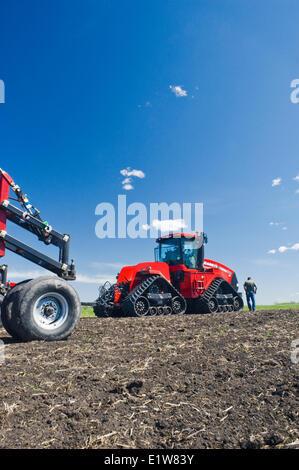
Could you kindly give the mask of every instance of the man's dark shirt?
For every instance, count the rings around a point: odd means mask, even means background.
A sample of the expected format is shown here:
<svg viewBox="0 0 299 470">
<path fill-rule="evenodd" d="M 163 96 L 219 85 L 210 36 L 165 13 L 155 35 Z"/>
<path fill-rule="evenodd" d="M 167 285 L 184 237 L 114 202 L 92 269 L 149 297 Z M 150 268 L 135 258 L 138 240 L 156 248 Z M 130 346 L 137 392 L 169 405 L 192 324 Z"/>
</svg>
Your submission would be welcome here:
<svg viewBox="0 0 299 470">
<path fill-rule="evenodd" d="M 250 293 L 251 292 L 255 293 L 255 292 L 257 288 L 257 287 L 253 280 L 246 280 L 244 284 L 244 288 L 246 292 L 246 293 Z"/>
</svg>

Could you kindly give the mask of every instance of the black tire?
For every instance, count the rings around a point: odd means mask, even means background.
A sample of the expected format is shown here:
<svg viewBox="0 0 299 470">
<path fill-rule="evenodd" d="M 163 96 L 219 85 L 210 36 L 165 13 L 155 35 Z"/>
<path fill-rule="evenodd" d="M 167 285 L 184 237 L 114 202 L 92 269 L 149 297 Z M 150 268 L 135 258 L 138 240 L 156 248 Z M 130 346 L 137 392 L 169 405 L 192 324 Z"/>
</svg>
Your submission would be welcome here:
<svg viewBox="0 0 299 470">
<path fill-rule="evenodd" d="M 244 305 L 242 298 L 238 296 L 235 296 L 233 300 L 233 310 L 236 312 L 241 311 L 243 309 Z"/>
<path fill-rule="evenodd" d="M 149 315 L 152 316 L 157 316 L 158 312 L 157 308 L 156 306 L 152 306 L 151 308 L 150 306 L 150 311 Z"/>
<path fill-rule="evenodd" d="M 157 309 L 157 315 L 160 316 L 164 315 L 164 307 L 160 306 L 158 306 Z"/>
<path fill-rule="evenodd" d="M 183 297 L 176 296 L 172 298 L 171 308 L 172 306 L 172 313 L 175 315 L 182 315 L 185 313 L 187 306 L 185 299 L 181 298 Z"/>
<path fill-rule="evenodd" d="M 28 279 L 17 284 L 12 288 L 8 291 L 4 298 L 3 302 L 1 306 L 1 318 L 3 327 L 13 338 L 17 339 L 21 339 L 21 336 L 18 330 L 18 325 L 15 317 L 13 313 L 14 307 L 19 301 L 19 295 L 22 294 L 24 288 L 27 283 L 32 280 Z"/>
<path fill-rule="evenodd" d="M 172 315 L 172 308 L 169 306 L 165 306 L 163 307 L 164 311 L 164 315 L 169 316 L 167 315 Z"/>
<path fill-rule="evenodd" d="M 4 297 L 1 293 L 0 296 L 0 312 L 1 314 L 2 305 L 4 298 Z M 2 320 L 2 316 L 0 313 L 0 327 L 1 329 L 3 325 Z"/>
<path fill-rule="evenodd" d="M 97 305 L 93 307 L 93 311 L 95 316 L 99 318 L 104 318 L 109 317 L 109 313 L 106 307 L 103 306 L 105 305 L 100 305 L 98 302 Z"/>
<path fill-rule="evenodd" d="M 96 317 L 101 318 L 111 318 L 123 316 L 121 311 L 119 308 L 115 307 L 111 307 L 109 306 L 108 308 L 103 305 L 97 304 L 97 305 L 93 307 L 93 311 Z"/>
<path fill-rule="evenodd" d="M 134 312 L 136 316 L 141 317 L 146 316 L 149 314 L 150 306 L 148 299 L 146 297 L 140 296 L 136 301 L 134 305 Z"/>
<path fill-rule="evenodd" d="M 37 340 L 54 341 L 66 339 L 73 331 L 79 322 L 81 313 L 81 306 L 79 296 L 72 286 L 64 280 L 58 277 L 43 277 L 37 278 L 27 283 L 24 287 L 18 298 L 18 302 L 14 302 L 12 315 L 16 320 L 18 332 L 21 336 L 21 339 L 25 341 Z"/>
</svg>

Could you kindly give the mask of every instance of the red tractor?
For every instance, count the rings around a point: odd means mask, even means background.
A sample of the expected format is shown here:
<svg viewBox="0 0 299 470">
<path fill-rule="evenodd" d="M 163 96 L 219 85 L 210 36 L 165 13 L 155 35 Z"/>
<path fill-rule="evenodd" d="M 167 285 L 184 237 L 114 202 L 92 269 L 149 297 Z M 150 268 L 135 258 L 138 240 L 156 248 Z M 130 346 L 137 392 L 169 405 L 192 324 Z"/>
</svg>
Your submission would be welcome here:
<svg viewBox="0 0 299 470">
<path fill-rule="evenodd" d="M 193 313 L 237 312 L 243 308 L 242 294 L 238 290 L 238 284 L 235 272 L 222 264 L 209 259 L 204 259 L 204 244 L 208 242 L 205 233 L 197 234 L 173 233 L 156 239 L 158 245 L 155 249 L 155 262 L 141 263 L 134 266 L 123 267 L 117 277 L 117 283 L 113 285 L 107 282 L 101 287 L 99 296 L 94 306 L 94 312 L 97 317 L 114 316 L 148 316 Z"/>
</svg>

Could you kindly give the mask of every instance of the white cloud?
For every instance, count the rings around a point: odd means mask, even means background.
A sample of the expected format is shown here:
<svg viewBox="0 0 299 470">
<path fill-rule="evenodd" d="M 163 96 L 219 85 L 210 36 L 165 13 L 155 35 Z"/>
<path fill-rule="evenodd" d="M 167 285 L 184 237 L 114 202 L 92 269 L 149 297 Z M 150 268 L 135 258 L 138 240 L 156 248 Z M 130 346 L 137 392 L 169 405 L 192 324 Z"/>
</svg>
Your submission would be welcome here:
<svg viewBox="0 0 299 470">
<path fill-rule="evenodd" d="M 295 194 L 299 194 L 299 190 L 298 188 L 295 192 Z"/>
<path fill-rule="evenodd" d="M 293 178 L 293 180 L 299 182 L 299 175 L 295 175 L 297 176 Z"/>
<path fill-rule="evenodd" d="M 132 178 L 125 178 L 122 182 L 123 186 L 125 184 L 128 184 L 132 182 Z"/>
<path fill-rule="evenodd" d="M 268 225 L 278 227 L 285 224 L 283 223 L 285 222 L 274 222 L 272 221 L 268 223 L 270 224 Z M 287 228 L 288 227 L 284 226 L 283 225 L 282 230 L 287 230 Z"/>
<path fill-rule="evenodd" d="M 278 250 L 281 253 L 285 253 L 283 252 L 291 250 L 294 251 L 298 251 L 299 249 L 299 243 L 297 243 L 293 244 L 293 245 L 289 247 L 283 246 L 279 247 Z"/>
<path fill-rule="evenodd" d="M 182 87 L 180 86 L 176 86 L 170 85 L 171 92 L 172 91 L 175 95 L 177 97 L 183 97 L 187 96 L 187 91 L 182 89 Z"/>
<path fill-rule="evenodd" d="M 124 176 L 125 176 L 129 177 L 132 176 L 140 178 L 145 178 L 145 174 L 144 172 L 140 170 L 132 169 L 129 167 L 125 168 L 127 169 L 123 169 L 119 172 Z"/>
<path fill-rule="evenodd" d="M 278 252 L 281 253 L 283 253 L 287 251 L 299 251 L 299 243 L 296 243 L 290 246 L 280 246 L 277 250 L 275 249 L 268 250 L 267 254 L 274 254 Z"/>
<path fill-rule="evenodd" d="M 143 171 L 139 170 L 132 170 L 132 171 L 128 173 L 128 176 L 131 176 L 129 175 L 136 177 L 141 178 L 141 179 L 145 178 L 145 173 Z"/>
<path fill-rule="evenodd" d="M 128 191 L 134 189 L 134 186 L 131 184 L 133 180 L 132 176 L 133 177 L 139 178 L 141 179 L 145 178 L 145 174 L 142 170 L 132 169 L 129 167 L 126 168 L 119 171 L 125 178 L 122 182 L 122 186 L 124 190 Z"/>
<path fill-rule="evenodd" d="M 274 187 L 280 185 L 281 181 L 281 178 L 279 177 L 272 180 L 272 187 Z"/>
<path fill-rule="evenodd" d="M 134 188 L 132 184 L 131 185 L 132 180 L 133 179 L 128 177 L 126 178 L 122 181 L 123 189 L 126 190 L 133 190 Z"/>
<path fill-rule="evenodd" d="M 124 190 L 132 190 L 135 188 L 130 184 L 124 184 L 123 187 Z"/>
<path fill-rule="evenodd" d="M 186 223 L 185 223 L 184 219 L 179 219 L 159 220 L 155 219 L 152 223 L 152 226 L 158 230 L 161 230 L 161 232 L 170 231 L 174 231 L 187 227 Z"/>
<path fill-rule="evenodd" d="M 167 232 L 178 231 L 179 229 L 186 228 L 187 226 L 184 220 L 185 219 L 170 219 L 162 220 L 154 219 L 151 225 L 146 224 L 142 225 L 142 229 L 147 231 L 148 230 L 152 227 L 163 232 Z"/>
<path fill-rule="evenodd" d="M 184 220 L 185 219 L 174 219 L 160 220 L 157 219 L 153 220 L 152 225 L 150 225 L 146 224 L 142 225 L 142 229 L 146 230 L 146 231 L 153 227 L 156 229 L 162 231 L 160 232 L 165 232 L 176 231 L 183 228 L 186 228 L 187 226 Z"/>
</svg>

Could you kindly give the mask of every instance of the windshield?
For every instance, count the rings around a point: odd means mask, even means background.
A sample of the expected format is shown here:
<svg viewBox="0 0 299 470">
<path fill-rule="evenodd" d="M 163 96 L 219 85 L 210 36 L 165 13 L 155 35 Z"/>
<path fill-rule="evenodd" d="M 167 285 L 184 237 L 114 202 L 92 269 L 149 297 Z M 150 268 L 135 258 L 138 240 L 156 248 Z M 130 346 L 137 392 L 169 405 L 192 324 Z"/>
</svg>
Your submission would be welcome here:
<svg viewBox="0 0 299 470">
<path fill-rule="evenodd" d="M 192 269 L 197 269 L 202 266 L 203 260 L 203 241 L 201 237 L 197 237 L 193 239 L 187 239 L 183 237 L 181 238 L 172 238 L 163 240 L 159 242 L 159 245 L 155 251 L 157 261 L 165 262 L 171 266 L 180 264 L 184 264 L 187 268 Z"/>
<path fill-rule="evenodd" d="M 181 260 L 181 240 L 179 239 L 169 239 L 159 243 L 159 246 L 157 251 L 156 252 L 158 256 L 158 261 L 165 262 L 170 265 L 175 265 L 180 264 Z"/>
<path fill-rule="evenodd" d="M 199 248 L 201 247 L 200 240 L 198 239 L 193 240 L 189 240 L 183 239 L 182 242 L 182 247 L 183 263 L 187 268 L 192 269 L 196 269 L 199 265 L 199 253 L 200 255 Z"/>
</svg>

